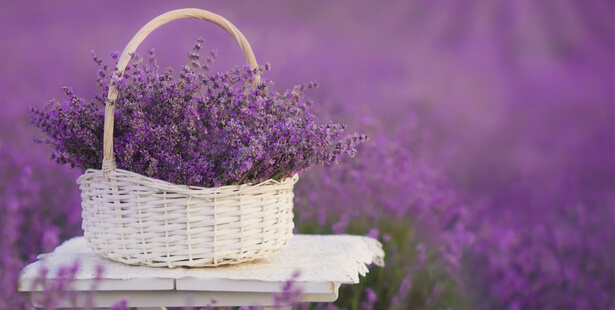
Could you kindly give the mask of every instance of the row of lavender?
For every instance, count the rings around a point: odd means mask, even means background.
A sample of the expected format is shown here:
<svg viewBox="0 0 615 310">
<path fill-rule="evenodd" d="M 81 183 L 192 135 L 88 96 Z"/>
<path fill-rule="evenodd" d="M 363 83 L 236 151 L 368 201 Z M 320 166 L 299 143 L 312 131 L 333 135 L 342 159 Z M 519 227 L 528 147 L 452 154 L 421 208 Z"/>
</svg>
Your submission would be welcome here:
<svg viewBox="0 0 615 310">
<path fill-rule="evenodd" d="M 378 4 L 343 1 L 287 4 L 281 1 L 222 3 L 186 1 L 170 3 L 141 1 L 80 4 L 65 2 L 26 4 L 0 2 L 1 61 L 0 172 L 0 202 L 2 307 L 15 309 L 24 305 L 14 288 L 19 267 L 70 236 L 79 234 L 80 210 L 74 172 L 54 165 L 46 157 L 47 150 L 30 141 L 38 133 L 29 126 L 28 106 L 40 107 L 53 97 L 61 100 L 60 87 L 71 84 L 78 94 L 94 93 L 96 64 L 91 60 L 90 49 L 101 55 L 121 48 L 144 22 L 159 13 L 179 7 L 199 7 L 215 11 L 233 21 L 249 38 L 259 60 L 273 64 L 268 74 L 281 90 L 316 78 L 322 86 L 310 93 L 321 117 L 346 122 L 352 130 L 366 131 L 371 137 L 354 158 L 337 167 L 316 169 L 304 174 L 297 190 L 297 225 L 300 233 L 367 233 L 383 240 L 387 253 L 387 268 L 374 270 L 360 285 L 343 288 L 338 308 L 493 309 L 613 309 L 615 240 L 614 221 L 613 51 L 612 4 L 572 0 L 549 4 L 471 0 L 462 2 L 385 1 Z M 223 32 L 195 21 L 180 21 L 162 28 L 148 40 L 142 51 L 156 46 L 162 66 L 179 67 L 196 37 L 205 37 L 204 49 L 219 48 L 221 58 L 214 70 L 223 71 L 242 59 L 237 47 Z"/>
</svg>

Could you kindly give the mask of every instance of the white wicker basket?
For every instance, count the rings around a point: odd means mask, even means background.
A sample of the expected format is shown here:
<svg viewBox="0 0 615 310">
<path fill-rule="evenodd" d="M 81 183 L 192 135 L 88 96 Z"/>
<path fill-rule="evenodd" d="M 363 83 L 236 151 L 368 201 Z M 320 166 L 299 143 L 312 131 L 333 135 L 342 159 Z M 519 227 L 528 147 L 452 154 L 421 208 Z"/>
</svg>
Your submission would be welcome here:
<svg viewBox="0 0 615 310">
<path fill-rule="evenodd" d="M 241 185 L 206 188 L 174 184 L 116 168 L 113 149 L 114 102 L 118 95 L 117 89 L 110 87 L 105 111 L 104 144 L 104 155 L 102 170 L 90 169 L 76 180 L 82 192 L 83 221 L 82 225 L 88 245 L 97 253 L 118 262 L 159 267 L 196 267 L 238 263 L 263 257 L 280 250 L 287 246 L 293 235 L 293 187 L 299 177 L 295 176 L 280 182 L 270 180 L 254 185 Z M 176 19 L 187 18 L 196 18 L 210 21 L 220 26 L 235 38 L 252 68 L 256 68 L 257 64 L 249 43 L 237 28 L 221 16 L 199 9 L 182 9 L 165 13 L 155 18 L 141 28 L 128 44 L 119 58 L 117 75 L 126 68 L 131 55 L 148 34 L 159 26 Z"/>
</svg>

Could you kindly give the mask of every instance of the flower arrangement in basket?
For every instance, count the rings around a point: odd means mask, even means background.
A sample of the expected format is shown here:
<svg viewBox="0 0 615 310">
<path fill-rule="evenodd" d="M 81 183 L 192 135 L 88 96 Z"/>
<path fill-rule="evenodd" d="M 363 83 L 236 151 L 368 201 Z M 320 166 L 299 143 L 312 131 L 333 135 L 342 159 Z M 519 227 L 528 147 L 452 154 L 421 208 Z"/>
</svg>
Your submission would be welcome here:
<svg viewBox="0 0 615 310">
<path fill-rule="evenodd" d="M 109 79 L 108 68 L 97 56 L 95 60 L 99 65 L 98 82 L 106 96 L 94 94 L 95 102 L 81 99 L 68 88 L 63 88 L 69 100 L 63 103 L 52 101 L 41 109 L 32 109 L 32 122 L 50 137 L 36 140 L 53 146 L 52 160 L 86 171 L 78 179 L 82 200 L 83 228 L 88 245 L 98 254 L 123 263 L 165 267 L 192 266 L 212 266 L 238 263 L 266 256 L 284 248 L 292 238 L 293 220 L 293 188 L 298 179 L 297 174 L 316 164 L 335 164 L 343 154 L 354 155 L 356 146 L 368 138 L 356 133 L 337 142 L 346 126 L 332 123 L 317 126 L 314 116 L 307 111 L 311 103 L 301 95 L 305 89 L 315 87 L 313 83 L 301 85 L 282 93 L 270 90 L 271 81 L 259 79 L 268 66 L 258 66 L 249 43 L 237 28 L 221 16 L 199 9 L 180 9 L 163 14 L 148 22 L 130 41 L 119 58 L 114 74 Z M 151 31 L 168 22 L 182 18 L 196 18 L 212 22 L 223 28 L 238 42 L 249 65 L 223 73 L 207 75 L 214 53 L 203 62 L 199 53 L 202 39 L 189 55 L 190 65 L 185 66 L 176 80 L 171 69 L 159 73 L 153 53 L 148 64 L 133 53 Z M 102 162 L 102 170 L 95 169 Z"/>
</svg>

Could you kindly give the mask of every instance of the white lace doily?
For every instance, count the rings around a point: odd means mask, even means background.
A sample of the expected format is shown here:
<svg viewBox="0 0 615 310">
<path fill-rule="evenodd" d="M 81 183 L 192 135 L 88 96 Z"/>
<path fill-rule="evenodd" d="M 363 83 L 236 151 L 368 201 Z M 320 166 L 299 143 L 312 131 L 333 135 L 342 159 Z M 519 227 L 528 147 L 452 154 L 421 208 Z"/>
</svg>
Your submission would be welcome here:
<svg viewBox="0 0 615 310">
<path fill-rule="evenodd" d="M 340 235 L 295 235 L 288 248 L 267 258 L 229 266 L 194 268 L 156 268 L 141 266 L 131 266 L 109 260 L 97 255 L 87 247 L 83 237 L 75 237 L 63 243 L 54 252 L 40 256 L 38 261 L 27 266 L 22 272 L 20 280 L 37 278 L 42 267 L 49 269 L 48 278 L 53 278 L 62 267 L 66 267 L 78 262 L 80 266 L 75 278 L 86 280 L 96 278 L 96 266 L 104 267 L 104 279 L 182 278 L 191 277 L 203 279 L 210 278 L 239 280 L 288 281 L 297 270 L 299 275 L 296 281 L 333 282 L 352 284 L 359 282 L 359 275 L 365 275 L 368 271 L 367 266 L 371 264 L 383 266 L 384 253 L 380 242 L 372 238 L 362 236 Z"/>
</svg>

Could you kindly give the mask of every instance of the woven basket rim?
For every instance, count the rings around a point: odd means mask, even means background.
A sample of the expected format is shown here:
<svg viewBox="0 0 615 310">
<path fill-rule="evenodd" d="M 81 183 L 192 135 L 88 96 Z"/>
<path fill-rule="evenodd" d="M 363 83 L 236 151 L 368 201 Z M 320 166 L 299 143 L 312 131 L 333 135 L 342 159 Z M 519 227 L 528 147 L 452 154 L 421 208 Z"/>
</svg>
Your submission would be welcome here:
<svg viewBox="0 0 615 310">
<path fill-rule="evenodd" d="M 109 178 L 113 178 L 118 172 L 127 175 L 131 175 L 134 177 L 139 177 L 149 181 L 157 183 L 160 187 L 167 187 L 171 190 L 174 188 L 180 188 L 185 190 L 206 191 L 219 192 L 223 191 L 226 192 L 231 191 L 235 193 L 243 192 L 247 190 L 252 190 L 263 186 L 272 185 L 283 185 L 292 182 L 293 184 L 297 182 L 299 177 L 297 173 L 292 176 L 281 181 L 278 181 L 271 179 L 266 180 L 257 184 L 247 183 L 236 185 L 226 185 L 218 187 L 204 187 L 173 183 L 163 180 L 150 177 L 134 172 L 117 168 L 109 172 Z M 95 177 L 100 174 L 103 174 L 103 170 L 90 168 L 85 171 L 82 175 L 77 178 L 76 183 L 80 185 L 82 180 Z"/>
</svg>

